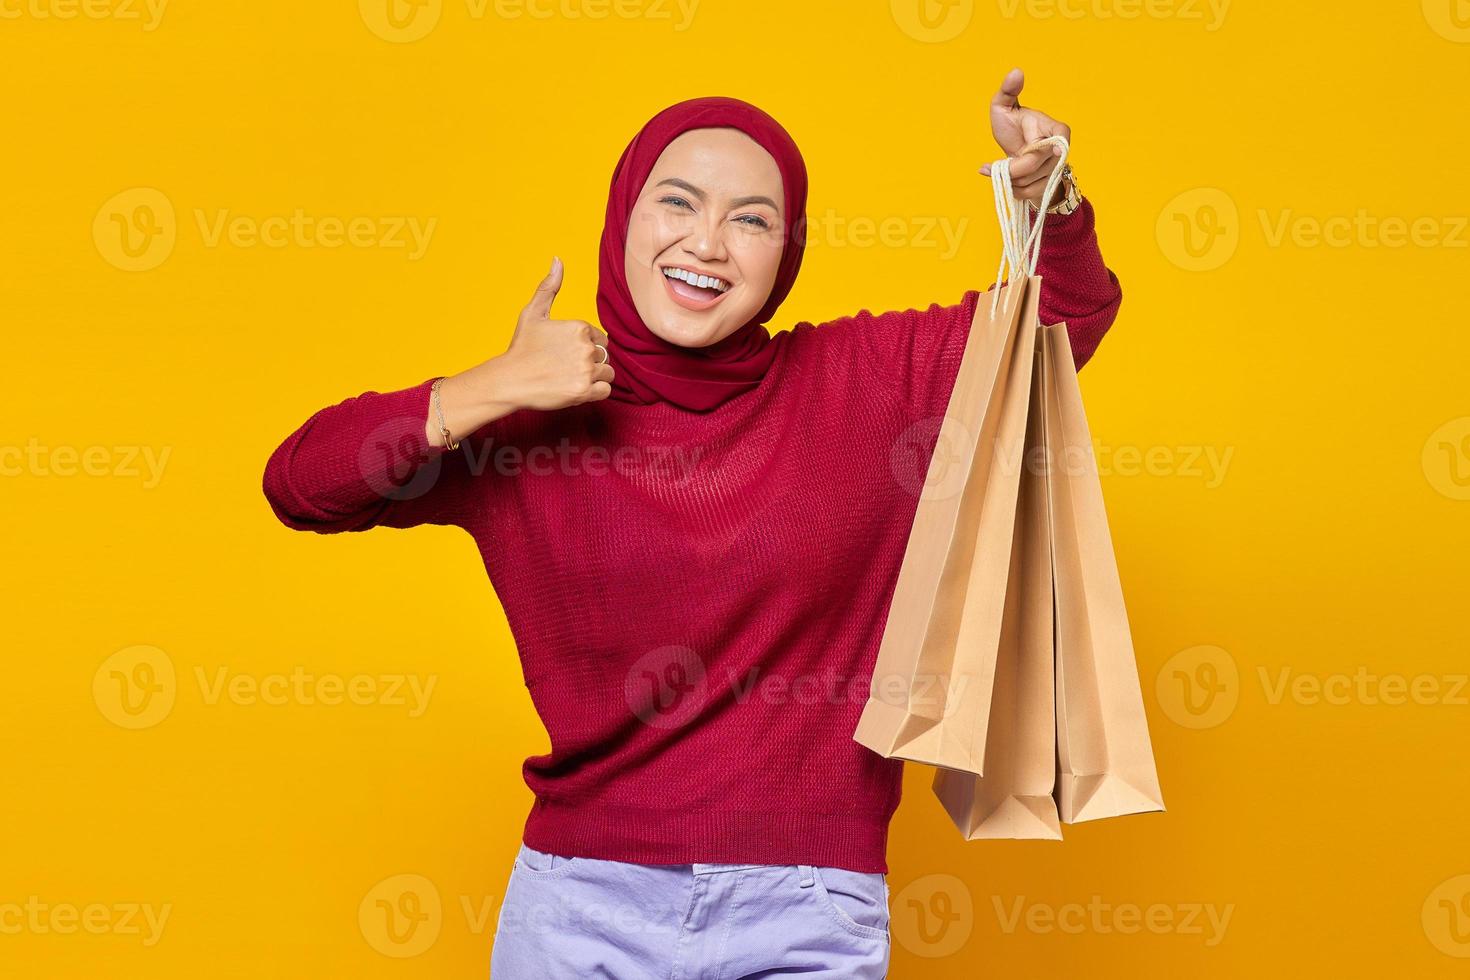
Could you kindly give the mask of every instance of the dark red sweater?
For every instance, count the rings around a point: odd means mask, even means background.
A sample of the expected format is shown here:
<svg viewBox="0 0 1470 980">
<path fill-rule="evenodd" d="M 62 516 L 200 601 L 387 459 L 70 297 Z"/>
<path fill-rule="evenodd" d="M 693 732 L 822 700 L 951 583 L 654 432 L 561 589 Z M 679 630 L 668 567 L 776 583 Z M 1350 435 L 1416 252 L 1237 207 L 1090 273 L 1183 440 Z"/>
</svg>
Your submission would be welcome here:
<svg viewBox="0 0 1470 980">
<path fill-rule="evenodd" d="M 774 334 L 779 352 L 763 383 L 706 414 L 608 400 L 550 413 L 523 410 L 488 425 L 451 452 L 429 446 L 424 436 L 431 379 L 399 392 L 367 392 L 317 412 L 275 450 L 264 473 L 264 491 L 278 518 L 289 527 L 326 533 L 425 524 L 457 525 L 473 535 L 515 638 L 527 687 L 551 739 L 551 753 L 526 759 L 522 774 L 536 797 L 523 834 L 527 845 L 553 853 L 659 864 L 717 862 L 833 865 L 859 871 L 886 871 L 886 829 L 900 799 L 902 766 L 852 741 L 938 426 L 954 381 L 978 294 L 972 290 L 953 306 L 854 316 Z M 1040 260 L 1043 322 L 1067 321 L 1077 363 L 1086 362 L 1116 315 L 1122 292 L 1099 255 L 1090 203 L 1071 216 L 1049 216 Z"/>
</svg>

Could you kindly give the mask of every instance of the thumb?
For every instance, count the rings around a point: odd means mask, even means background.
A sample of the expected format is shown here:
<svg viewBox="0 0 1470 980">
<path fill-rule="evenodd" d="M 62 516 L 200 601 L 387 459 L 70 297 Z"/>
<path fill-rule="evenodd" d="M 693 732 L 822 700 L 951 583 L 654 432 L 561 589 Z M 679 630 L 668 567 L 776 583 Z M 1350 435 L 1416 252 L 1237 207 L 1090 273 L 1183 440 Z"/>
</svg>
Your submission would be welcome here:
<svg viewBox="0 0 1470 980">
<path fill-rule="evenodd" d="M 1013 68 L 1005 75 L 1000 88 L 993 97 L 991 104 L 992 109 L 1008 110 L 1019 108 L 1019 96 L 1024 86 L 1024 72 L 1019 68 Z"/>
<path fill-rule="evenodd" d="M 526 312 L 539 319 L 549 319 L 552 305 L 562 285 L 564 268 L 559 257 L 554 257 L 550 270 L 539 284 L 526 308 Z"/>
</svg>

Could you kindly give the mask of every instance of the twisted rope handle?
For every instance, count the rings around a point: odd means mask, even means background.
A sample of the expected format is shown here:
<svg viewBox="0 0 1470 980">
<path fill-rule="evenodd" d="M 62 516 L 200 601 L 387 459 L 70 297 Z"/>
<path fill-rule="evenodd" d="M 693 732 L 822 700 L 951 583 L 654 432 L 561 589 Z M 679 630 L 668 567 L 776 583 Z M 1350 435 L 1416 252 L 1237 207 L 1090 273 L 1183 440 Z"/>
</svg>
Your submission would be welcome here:
<svg viewBox="0 0 1470 980">
<path fill-rule="evenodd" d="M 1003 274 L 1034 275 L 1039 253 L 1043 226 L 1052 197 L 1061 181 L 1069 151 L 1069 142 L 1065 136 L 1055 135 L 1037 141 L 1031 146 L 1056 145 L 1062 147 L 1057 162 L 1044 187 L 1040 203 L 1036 205 L 1015 198 L 1009 174 L 1009 157 L 991 163 L 991 177 L 996 209 L 1002 236 L 1002 252 L 995 279 L 996 287 L 993 291 L 991 315 L 996 313 Z M 1032 210 L 1039 212 L 1033 225 L 1030 219 Z"/>
</svg>

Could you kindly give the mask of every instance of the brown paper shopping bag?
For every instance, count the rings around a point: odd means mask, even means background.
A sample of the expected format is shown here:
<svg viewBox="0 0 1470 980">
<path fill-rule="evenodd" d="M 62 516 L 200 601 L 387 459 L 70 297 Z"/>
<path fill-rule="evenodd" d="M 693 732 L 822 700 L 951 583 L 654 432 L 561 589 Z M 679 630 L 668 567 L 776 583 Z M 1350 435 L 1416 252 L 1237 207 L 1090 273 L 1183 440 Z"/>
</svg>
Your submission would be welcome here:
<svg viewBox="0 0 1470 980">
<path fill-rule="evenodd" d="M 854 734 L 855 740 L 883 755 L 979 773 L 984 762 L 992 686 L 1008 576 L 1037 327 L 1038 284 L 1028 277 L 997 287 L 998 295 L 979 299 L 939 438 L 916 512 L 870 684 L 870 694 Z"/>
<path fill-rule="evenodd" d="M 1164 809 L 1154 760 L 1122 589 L 1102 496 L 1100 479 L 1065 325 L 1043 327 L 1044 364 L 1041 373 L 1045 402 L 1048 508 L 1051 530 L 1056 617 L 1057 797 L 1062 820 L 1068 823 Z"/>
<path fill-rule="evenodd" d="M 941 768 L 936 771 L 933 790 L 966 839 L 1061 839 L 1057 808 L 1053 797 L 1056 775 L 1056 750 L 1052 568 L 1044 465 L 1045 456 L 1041 366 L 1039 362 L 1032 383 L 1024 463 L 994 682 L 983 776 Z"/>
<path fill-rule="evenodd" d="M 1012 195 L 1007 160 L 993 165 L 992 180 L 1003 246 L 994 286 L 978 303 L 940 434 L 939 444 L 915 515 L 870 685 L 870 693 L 853 738 L 881 754 L 977 774 L 984 771 L 996 661 L 1008 581 L 1038 325 L 1040 281 L 1034 274 L 1044 214 L 1031 227 L 1028 210 Z M 1060 176 L 1066 148 L 1062 140 L 1062 153 L 1042 201 L 1047 201 Z M 963 476 L 959 481 L 943 480 L 949 468 Z"/>
</svg>

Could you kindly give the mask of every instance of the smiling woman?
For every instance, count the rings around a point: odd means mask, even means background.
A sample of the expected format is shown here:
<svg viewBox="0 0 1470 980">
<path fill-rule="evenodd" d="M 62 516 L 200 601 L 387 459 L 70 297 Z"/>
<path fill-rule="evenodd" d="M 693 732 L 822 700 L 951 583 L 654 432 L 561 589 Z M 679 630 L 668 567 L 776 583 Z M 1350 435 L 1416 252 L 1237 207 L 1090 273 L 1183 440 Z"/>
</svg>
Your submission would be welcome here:
<svg viewBox="0 0 1470 980">
<path fill-rule="evenodd" d="M 657 114 L 629 143 L 613 172 L 601 245 L 596 325 L 550 314 L 564 271 L 557 260 L 521 314 L 508 351 L 466 371 L 390 393 L 369 392 L 318 412 L 276 449 L 265 472 L 265 494 L 285 525 L 326 533 L 431 523 L 457 525 L 474 536 L 515 638 L 530 695 L 550 737 L 551 752 L 527 760 L 522 773 L 535 796 L 497 929 L 492 965 L 496 979 L 619 976 L 882 978 L 888 963 L 886 834 L 900 794 L 902 767 L 853 741 L 932 448 L 923 439 L 947 405 L 980 293 L 970 290 L 954 305 L 850 316 L 772 334 L 766 326 L 789 293 L 802 263 L 807 172 L 794 141 L 766 112 L 731 98 L 684 101 Z M 1098 252 L 1090 203 L 1073 197 L 1048 222 L 1038 264 L 1043 322 L 1066 321 L 1077 363 L 1085 362 L 1112 321 L 1122 294 Z M 1024 144 L 1046 134 L 1040 116 L 1022 117 L 1011 78 L 993 120 L 1020 194 L 1036 194 L 1052 167 Z M 555 445 L 559 466 L 504 469 L 501 458 L 549 457 Z"/>
<path fill-rule="evenodd" d="M 674 139 L 659 157 L 630 215 L 623 272 L 641 319 L 658 337 L 687 348 L 705 347 L 725 338 L 749 322 L 767 301 L 779 267 L 785 241 L 782 176 L 773 158 L 754 140 L 738 130 L 709 128 L 689 131 Z"/>
</svg>

